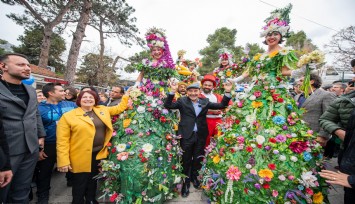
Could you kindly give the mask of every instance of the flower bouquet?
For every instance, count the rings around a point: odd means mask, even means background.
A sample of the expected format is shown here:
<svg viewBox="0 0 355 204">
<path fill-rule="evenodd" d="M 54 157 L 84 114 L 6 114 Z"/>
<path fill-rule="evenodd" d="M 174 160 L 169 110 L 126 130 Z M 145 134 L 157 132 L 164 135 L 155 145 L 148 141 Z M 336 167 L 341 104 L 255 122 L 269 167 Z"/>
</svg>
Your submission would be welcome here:
<svg viewBox="0 0 355 204">
<path fill-rule="evenodd" d="M 304 93 L 304 96 L 307 97 L 309 96 L 309 90 L 313 90 L 311 88 L 310 79 L 311 69 L 315 69 L 316 68 L 315 65 L 318 64 L 324 63 L 325 56 L 323 55 L 325 54 L 318 50 L 316 50 L 304 55 L 300 57 L 300 59 L 297 65 L 299 67 L 301 67 L 306 66 L 304 79 L 301 89 Z"/>
</svg>

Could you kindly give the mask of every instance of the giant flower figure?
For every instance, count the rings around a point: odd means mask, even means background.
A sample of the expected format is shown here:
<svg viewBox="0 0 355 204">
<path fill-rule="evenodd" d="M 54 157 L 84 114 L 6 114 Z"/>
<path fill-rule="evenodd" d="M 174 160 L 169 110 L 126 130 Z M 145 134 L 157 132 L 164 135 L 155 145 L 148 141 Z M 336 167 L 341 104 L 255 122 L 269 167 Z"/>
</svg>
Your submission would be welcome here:
<svg viewBox="0 0 355 204">
<path fill-rule="evenodd" d="M 116 130 L 116 135 L 112 137 L 112 146 L 108 148 L 110 149 L 109 161 L 102 162 L 102 171 L 99 177 L 103 180 L 102 190 L 105 196 L 110 197 L 110 202 L 121 203 L 162 203 L 166 200 L 170 199 L 179 194 L 179 183 L 182 178 L 180 161 L 181 153 L 181 149 L 179 145 L 179 138 L 175 133 L 174 128 L 178 121 L 175 114 L 163 107 L 163 101 L 165 96 L 168 91 L 167 79 L 177 76 L 174 63 L 171 58 L 167 41 L 164 33 L 159 29 L 153 28 L 147 33 L 146 38 L 150 48 L 155 51 L 161 51 L 161 57 L 152 61 L 148 60 L 144 60 L 141 64 L 136 65 L 138 70 L 143 72 L 145 77 L 142 81 L 140 85 L 132 89 L 130 93 L 130 104 L 128 109 L 123 113 L 119 117 L 114 125 Z"/>
<path fill-rule="evenodd" d="M 326 196 L 328 187 L 324 180 L 316 173 L 323 168 L 322 155 L 322 147 L 315 141 L 317 134 L 312 132 L 302 119 L 303 110 L 298 108 L 292 96 L 287 92 L 287 78 L 282 75 L 282 68 L 296 69 L 297 59 L 294 51 L 289 48 L 285 48 L 274 52 L 257 55 L 245 66 L 249 67 L 249 75 L 253 80 L 246 92 L 237 94 L 235 103 L 226 114 L 224 123 L 219 126 L 219 134 L 212 139 L 211 143 L 206 149 L 205 162 L 201 170 L 203 188 L 205 193 L 209 198 L 211 202 L 220 203 L 241 203 L 245 204 L 266 203 L 274 204 L 279 203 L 300 203 L 304 204 L 313 202 L 321 203 L 328 203 Z M 269 23 L 267 29 L 280 24 L 280 29 L 285 27 L 282 20 L 278 19 Z"/>
</svg>

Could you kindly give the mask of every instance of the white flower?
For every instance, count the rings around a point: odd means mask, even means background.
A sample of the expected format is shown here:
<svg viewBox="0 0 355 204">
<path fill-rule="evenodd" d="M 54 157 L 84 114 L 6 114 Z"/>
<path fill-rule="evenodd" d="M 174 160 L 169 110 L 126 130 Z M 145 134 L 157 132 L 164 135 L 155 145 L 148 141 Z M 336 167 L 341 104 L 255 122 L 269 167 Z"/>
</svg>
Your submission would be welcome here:
<svg viewBox="0 0 355 204">
<path fill-rule="evenodd" d="M 157 41 L 156 44 L 156 46 L 160 47 L 164 47 L 164 42 L 162 41 Z"/>
<path fill-rule="evenodd" d="M 243 127 L 241 128 L 242 132 L 244 132 L 248 129 L 245 127 Z"/>
<path fill-rule="evenodd" d="M 155 98 L 152 96 L 146 96 L 146 99 L 148 102 L 153 100 Z"/>
<path fill-rule="evenodd" d="M 139 113 L 144 113 L 145 111 L 145 107 L 143 106 L 138 106 L 137 111 Z"/>
<path fill-rule="evenodd" d="M 175 184 L 182 182 L 181 181 L 181 177 L 179 176 L 175 176 L 174 183 Z"/>
<path fill-rule="evenodd" d="M 148 143 L 147 143 L 143 145 L 142 148 L 144 152 L 149 153 L 153 150 L 153 145 L 152 145 Z"/>
<path fill-rule="evenodd" d="M 246 168 L 249 169 L 253 168 L 252 167 L 252 165 L 250 164 L 246 164 Z"/>
<path fill-rule="evenodd" d="M 313 175 L 311 171 L 306 172 L 302 173 L 301 178 L 302 179 L 298 179 L 300 183 L 304 185 L 304 186 L 308 188 L 309 187 L 316 187 L 315 181 L 316 183 L 317 179 L 314 175 Z"/>
<path fill-rule="evenodd" d="M 151 104 L 151 107 L 155 108 L 157 105 L 157 104 L 154 100 Z"/>
<path fill-rule="evenodd" d="M 276 130 L 274 129 L 270 129 L 269 131 L 270 135 L 276 135 Z"/>
<path fill-rule="evenodd" d="M 253 123 L 255 121 L 255 117 L 252 115 L 248 115 L 245 117 L 247 122 L 249 123 Z"/>
<path fill-rule="evenodd" d="M 297 134 L 293 133 L 291 133 L 292 138 L 293 137 L 297 137 Z"/>
<path fill-rule="evenodd" d="M 219 72 L 218 74 L 219 76 L 223 76 L 223 72 Z"/>
<path fill-rule="evenodd" d="M 257 146 L 254 144 L 249 145 L 254 148 Z"/>
<path fill-rule="evenodd" d="M 280 155 L 279 160 L 281 161 L 285 161 L 286 160 L 286 156 L 282 155 Z"/>
<path fill-rule="evenodd" d="M 155 35 L 159 38 L 161 38 L 163 36 L 159 33 L 155 33 Z"/>
<path fill-rule="evenodd" d="M 257 135 L 259 136 L 256 136 L 256 140 L 259 145 L 263 144 L 265 142 L 265 138 L 261 135 Z"/>
<path fill-rule="evenodd" d="M 298 161 L 298 158 L 294 156 L 291 156 L 291 159 L 290 157 L 291 161 L 296 162 Z"/>
<path fill-rule="evenodd" d="M 252 95 L 248 98 L 253 101 L 256 100 L 256 96 L 254 95 Z"/>
<path fill-rule="evenodd" d="M 261 58 L 259 58 L 262 62 L 265 58 L 266 57 L 269 55 L 267 53 L 263 53 L 260 57 Z"/>
<path fill-rule="evenodd" d="M 137 120 L 133 120 L 132 123 L 132 124 L 136 124 L 137 122 Z"/>
<path fill-rule="evenodd" d="M 119 152 L 123 152 L 126 148 L 126 144 L 121 144 L 123 143 L 119 144 L 116 146 L 116 150 Z"/>
<path fill-rule="evenodd" d="M 279 180 L 284 181 L 286 180 L 286 177 L 283 175 L 279 175 L 278 178 Z"/>
</svg>

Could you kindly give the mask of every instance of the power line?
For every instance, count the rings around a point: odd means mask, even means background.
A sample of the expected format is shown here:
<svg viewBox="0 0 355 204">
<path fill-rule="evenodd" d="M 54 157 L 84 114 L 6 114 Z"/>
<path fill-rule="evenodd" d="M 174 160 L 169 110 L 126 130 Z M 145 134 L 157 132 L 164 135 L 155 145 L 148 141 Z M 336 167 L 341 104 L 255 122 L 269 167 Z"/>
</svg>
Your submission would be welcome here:
<svg viewBox="0 0 355 204">
<path fill-rule="evenodd" d="M 291 11 L 292 15 L 293 15 L 303 19 L 310 22 L 318 25 L 333 31 L 338 32 L 339 32 L 339 31 L 328 26 L 321 24 L 310 19 L 304 17 L 300 15 L 296 14 L 292 12 Z M 279 8 L 278 7 L 267 2 L 260 0 L 259 0 L 260 2 L 273 7 L 275 8 Z"/>
</svg>

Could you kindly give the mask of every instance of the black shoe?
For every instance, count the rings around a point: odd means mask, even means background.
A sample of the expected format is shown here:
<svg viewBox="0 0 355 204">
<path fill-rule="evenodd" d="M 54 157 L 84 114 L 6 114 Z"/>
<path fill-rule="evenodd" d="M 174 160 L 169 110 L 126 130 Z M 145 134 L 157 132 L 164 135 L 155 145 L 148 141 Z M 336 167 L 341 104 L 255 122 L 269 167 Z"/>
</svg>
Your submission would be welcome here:
<svg viewBox="0 0 355 204">
<path fill-rule="evenodd" d="M 189 193 L 189 189 L 190 185 L 188 184 L 183 184 L 183 186 L 181 192 L 181 196 L 185 198 L 188 197 Z"/>
<path fill-rule="evenodd" d="M 191 182 L 193 182 L 193 187 L 196 189 L 200 189 L 201 184 L 200 183 L 198 180 L 199 179 L 195 179 Z"/>
</svg>

